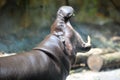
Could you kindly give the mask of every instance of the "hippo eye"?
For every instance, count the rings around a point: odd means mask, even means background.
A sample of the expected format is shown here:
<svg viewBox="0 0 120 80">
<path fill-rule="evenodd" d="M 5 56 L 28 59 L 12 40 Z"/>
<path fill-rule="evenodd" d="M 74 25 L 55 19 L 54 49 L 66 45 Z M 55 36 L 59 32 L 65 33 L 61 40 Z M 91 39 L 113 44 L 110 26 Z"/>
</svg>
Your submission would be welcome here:
<svg viewBox="0 0 120 80">
<path fill-rule="evenodd" d="M 70 17 L 71 15 L 71 13 L 69 13 L 68 12 L 67 17 Z"/>
</svg>

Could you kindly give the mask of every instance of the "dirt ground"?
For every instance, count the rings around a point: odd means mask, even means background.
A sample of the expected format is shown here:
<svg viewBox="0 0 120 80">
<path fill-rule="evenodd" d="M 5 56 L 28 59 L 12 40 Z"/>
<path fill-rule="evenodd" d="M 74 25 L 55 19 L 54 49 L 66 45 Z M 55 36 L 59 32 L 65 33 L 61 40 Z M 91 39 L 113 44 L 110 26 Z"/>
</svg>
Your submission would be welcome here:
<svg viewBox="0 0 120 80">
<path fill-rule="evenodd" d="M 103 71 L 99 72 L 87 71 L 79 72 L 72 74 L 69 75 L 66 80 L 120 80 L 120 69 L 114 69 L 116 70 Z"/>
</svg>

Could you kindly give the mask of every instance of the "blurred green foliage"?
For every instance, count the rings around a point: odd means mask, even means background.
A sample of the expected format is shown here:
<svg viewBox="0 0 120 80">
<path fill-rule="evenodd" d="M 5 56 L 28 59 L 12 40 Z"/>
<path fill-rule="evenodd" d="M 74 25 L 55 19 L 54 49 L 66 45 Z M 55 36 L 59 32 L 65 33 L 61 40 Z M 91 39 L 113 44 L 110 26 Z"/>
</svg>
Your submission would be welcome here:
<svg viewBox="0 0 120 80">
<path fill-rule="evenodd" d="M 93 24 L 92 26 L 88 25 L 82 25 L 78 23 L 92 23 L 96 24 L 103 25 L 108 22 L 113 21 L 120 23 L 120 0 L 0 0 L 0 51 L 4 51 L 11 52 L 11 51 L 15 52 L 24 50 L 28 50 L 32 48 L 45 37 L 48 33 L 52 24 L 56 17 L 56 13 L 59 8 L 60 7 L 64 5 L 68 5 L 72 6 L 75 10 L 75 15 L 76 15 L 72 20 L 73 24 L 81 35 L 82 35 L 83 38 L 87 36 L 85 35 L 91 34 L 93 39 L 92 38 L 92 43 L 94 47 L 104 47 L 111 43 L 107 43 L 107 38 L 104 42 L 101 37 L 101 35 L 99 39 L 99 35 L 97 35 L 98 37 L 96 39 L 95 37 L 95 33 L 101 33 L 101 34 L 105 32 L 106 32 L 104 27 L 101 31 L 99 28 L 103 27 L 101 26 L 96 25 L 93 29 L 92 28 Z M 118 30 L 120 29 L 117 27 L 119 29 L 117 29 L 113 32 L 116 32 L 115 35 L 119 35 L 120 33 L 119 34 L 120 31 L 115 31 Z M 110 32 L 107 27 L 108 32 Z M 116 27 L 113 24 L 114 28 Z M 91 29 L 94 30 L 92 32 Z M 87 28 L 90 27 L 89 29 Z"/>
<path fill-rule="evenodd" d="M 17 19 L 17 25 L 21 27 L 28 27 L 36 25 L 34 26 L 44 27 L 50 25 L 54 20 L 56 16 L 55 16 L 57 11 L 59 7 L 64 5 L 68 5 L 72 6 L 75 10 L 76 15 L 75 20 L 75 21 L 80 22 L 88 22 L 93 23 L 98 21 L 98 23 L 101 19 L 103 21 L 105 20 L 106 22 L 106 18 L 109 19 L 111 19 L 117 22 L 119 22 L 120 20 L 120 15 L 118 9 L 119 8 L 118 3 L 120 4 L 120 1 L 118 0 L 115 3 L 115 0 L 96 0 L 0 0 L 0 17 L 0 18 L 2 22 L 2 19 L 9 15 L 9 18 L 16 21 Z M 5 15 L 5 17 L 1 17 L 1 16 Z"/>
</svg>

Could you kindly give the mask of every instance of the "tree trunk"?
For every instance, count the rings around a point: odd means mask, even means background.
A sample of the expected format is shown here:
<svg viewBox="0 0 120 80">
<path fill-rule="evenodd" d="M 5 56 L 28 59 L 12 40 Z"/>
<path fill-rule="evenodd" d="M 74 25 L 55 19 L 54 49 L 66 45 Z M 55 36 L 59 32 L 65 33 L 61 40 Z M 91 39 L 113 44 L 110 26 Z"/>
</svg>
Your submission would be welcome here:
<svg viewBox="0 0 120 80">
<path fill-rule="evenodd" d="M 102 49 L 98 48 L 94 48 L 89 51 L 90 52 L 84 53 L 79 53 L 81 52 L 77 53 L 76 60 L 75 64 L 72 66 L 72 69 L 75 69 L 76 68 L 88 66 L 87 64 L 87 60 L 90 55 L 103 55 L 109 53 L 113 53 L 115 51 L 111 49 Z"/>
<path fill-rule="evenodd" d="M 88 61 L 87 59 L 87 64 L 90 69 L 94 71 L 100 71 L 101 69 L 110 68 L 120 67 L 120 53 L 118 52 L 114 53 L 110 54 L 112 53 L 108 54 L 102 55 L 93 55 L 89 56 Z"/>
<path fill-rule="evenodd" d="M 74 69 L 87 66 L 86 63 L 88 56 L 90 56 L 90 54 L 88 53 L 77 53 L 76 60 L 75 64 L 72 66 L 72 69 Z"/>
</svg>

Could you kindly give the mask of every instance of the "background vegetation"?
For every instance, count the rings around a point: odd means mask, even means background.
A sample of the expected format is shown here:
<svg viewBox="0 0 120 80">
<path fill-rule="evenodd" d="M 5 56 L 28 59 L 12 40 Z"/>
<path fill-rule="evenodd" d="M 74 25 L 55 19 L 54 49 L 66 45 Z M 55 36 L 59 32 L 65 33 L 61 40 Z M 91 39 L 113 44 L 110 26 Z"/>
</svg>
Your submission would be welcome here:
<svg viewBox="0 0 120 80">
<path fill-rule="evenodd" d="M 120 45 L 117 44 L 120 42 L 119 38 L 120 36 L 120 0 L 0 0 L 0 51 L 11 52 L 19 52 L 26 51 L 31 49 L 36 45 L 48 34 L 50 30 L 50 26 L 51 26 L 56 17 L 56 13 L 59 7 L 64 5 L 68 5 L 72 6 L 75 10 L 75 12 L 76 16 L 71 20 L 72 24 L 75 28 L 82 36 L 85 40 L 88 34 L 92 37 L 92 41 L 93 47 L 108 48 L 114 48 L 115 50 L 119 50 Z M 116 38 L 117 36 L 117 40 Z"/>
</svg>

